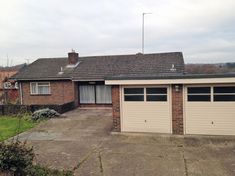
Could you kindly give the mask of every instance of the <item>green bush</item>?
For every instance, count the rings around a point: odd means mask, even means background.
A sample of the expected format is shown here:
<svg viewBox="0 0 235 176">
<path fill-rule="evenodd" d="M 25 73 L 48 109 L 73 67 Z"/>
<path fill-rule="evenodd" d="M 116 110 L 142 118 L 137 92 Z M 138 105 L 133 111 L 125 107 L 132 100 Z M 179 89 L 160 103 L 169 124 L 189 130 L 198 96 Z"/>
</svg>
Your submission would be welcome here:
<svg viewBox="0 0 235 176">
<path fill-rule="evenodd" d="M 34 165 L 29 174 L 31 176 L 73 176 L 73 172 L 71 171 L 61 171 L 53 169 L 50 169 L 42 166 L 36 165 Z"/>
<path fill-rule="evenodd" d="M 54 110 L 52 109 L 47 108 L 45 109 L 41 109 L 36 111 L 32 114 L 31 119 L 37 121 L 37 120 L 41 120 L 49 118 L 52 118 L 60 116 L 60 114 Z"/>
<path fill-rule="evenodd" d="M 27 174 L 32 167 L 33 160 L 34 156 L 33 149 L 25 146 L 25 143 L 22 143 L 18 141 L 8 144 L 4 143 L 0 143 L 0 172 L 4 172 L 16 175 L 17 176 L 23 175 L 27 175 Z"/>
<path fill-rule="evenodd" d="M 53 169 L 49 169 L 49 168 L 38 165 L 33 165 L 34 153 L 32 148 L 27 147 L 25 141 L 24 143 L 17 141 L 16 142 L 12 142 L 8 144 L 4 143 L 0 143 L 0 175 L 2 174 L 6 175 L 23 176 L 73 176 L 73 172 L 71 171 L 61 171 Z"/>
</svg>

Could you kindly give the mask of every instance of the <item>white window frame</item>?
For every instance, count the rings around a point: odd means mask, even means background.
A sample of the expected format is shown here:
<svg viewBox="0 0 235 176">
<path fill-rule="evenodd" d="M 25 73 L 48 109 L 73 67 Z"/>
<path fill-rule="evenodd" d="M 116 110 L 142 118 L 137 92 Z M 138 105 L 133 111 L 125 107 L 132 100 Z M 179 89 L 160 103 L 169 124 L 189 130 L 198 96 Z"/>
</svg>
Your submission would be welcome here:
<svg viewBox="0 0 235 176">
<path fill-rule="evenodd" d="M 169 96 L 170 94 L 169 87 L 164 85 L 154 85 L 152 86 L 125 86 L 122 88 L 123 94 L 122 93 L 123 97 L 123 101 L 127 103 L 136 102 L 134 103 L 139 103 L 143 102 L 148 103 L 162 103 L 169 102 Z M 167 93 L 165 94 L 147 94 L 147 88 L 165 88 L 167 89 Z M 147 101 L 147 95 L 165 95 L 167 96 L 167 100 L 165 101 Z M 142 88 L 144 89 L 144 93 L 142 94 L 125 94 L 124 91 L 125 88 Z M 144 96 L 144 100 L 142 101 L 125 101 L 125 95 L 129 96 L 136 95 L 142 95 Z"/>
<path fill-rule="evenodd" d="M 50 95 L 51 93 L 51 89 L 50 82 L 30 82 L 30 94 L 33 95 Z M 39 93 L 38 91 L 38 87 L 39 87 L 41 86 L 37 84 L 41 84 L 40 83 L 44 84 L 48 84 L 49 89 L 49 93 Z M 36 84 L 36 93 L 35 93 L 31 90 L 34 90 L 32 88 L 32 84 Z"/>
<path fill-rule="evenodd" d="M 235 95 L 235 93 L 215 93 L 215 90 L 213 90 L 217 87 L 235 87 L 234 85 L 216 85 L 212 86 L 213 91 L 212 89 L 213 97 L 213 102 L 227 102 L 225 103 L 230 102 L 235 102 L 233 101 L 216 101 L 214 100 L 214 96 L 219 95 Z"/>
<path fill-rule="evenodd" d="M 159 87 L 155 86 L 157 87 L 145 87 L 145 101 L 148 102 L 167 102 L 168 100 L 168 88 L 166 87 L 161 87 L 157 86 Z M 154 101 L 147 101 L 147 97 L 149 94 L 149 96 L 153 95 L 154 97 L 154 95 L 159 96 L 166 96 L 166 101 L 158 101 L 160 100 Z M 166 89 L 166 93 L 161 93 L 163 94 L 157 93 L 147 93 L 147 89 L 150 88 L 162 88 Z"/>
<path fill-rule="evenodd" d="M 123 88 L 123 93 L 124 97 L 123 97 L 125 102 L 145 102 L 146 97 L 145 99 L 145 97 L 146 93 L 144 92 L 146 92 L 145 87 L 140 86 L 138 87 L 127 87 Z M 125 94 L 125 89 L 128 88 L 126 89 L 131 88 L 138 88 L 143 89 L 143 93 L 130 94 L 126 93 L 128 94 Z M 143 98 L 143 101 L 126 101 L 125 98 L 127 96 L 143 96 L 144 100 Z"/>
<path fill-rule="evenodd" d="M 202 103 L 206 102 L 204 103 L 209 102 L 213 102 L 213 91 L 212 86 L 208 85 L 209 86 L 205 85 L 196 85 L 196 86 L 195 85 L 191 86 L 187 86 L 186 89 L 187 96 L 186 94 L 187 102 L 193 103 L 197 103 L 204 102 Z M 188 100 L 188 96 L 189 96 L 191 95 L 195 96 L 200 95 L 198 96 L 203 95 L 211 96 L 210 97 L 210 101 L 190 101 Z M 210 93 L 188 93 L 188 88 L 200 88 L 202 87 L 206 87 L 210 88 Z"/>
</svg>

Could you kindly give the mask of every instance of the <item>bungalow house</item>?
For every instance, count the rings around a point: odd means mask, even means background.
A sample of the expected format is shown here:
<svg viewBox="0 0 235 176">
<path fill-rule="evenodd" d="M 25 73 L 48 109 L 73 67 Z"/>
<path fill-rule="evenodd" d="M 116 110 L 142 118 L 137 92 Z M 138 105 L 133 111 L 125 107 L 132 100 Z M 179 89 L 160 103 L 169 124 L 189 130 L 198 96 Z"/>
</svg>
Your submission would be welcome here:
<svg viewBox="0 0 235 176">
<path fill-rule="evenodd" d="M 75 106 L 84 107 L 91 107 L 108 106 L 113 108 L 113 128 L 115 131 L 128 132 L 150 132 L 176 134 L 198 134 L 221 135 L 235 135 L 235 74 L 189 74 L 185 73 L 183 56 L 181 52 L 150 54 L 120 55 L 110 56 L 79 57 L 78 53 L 71 51 L 66 58 L 52 58 L 38 59 L 12 78 L 18 80 L 21 104 L 29 105 L 34 104 L 64 104 L 73 102 Z"/>
</svg>

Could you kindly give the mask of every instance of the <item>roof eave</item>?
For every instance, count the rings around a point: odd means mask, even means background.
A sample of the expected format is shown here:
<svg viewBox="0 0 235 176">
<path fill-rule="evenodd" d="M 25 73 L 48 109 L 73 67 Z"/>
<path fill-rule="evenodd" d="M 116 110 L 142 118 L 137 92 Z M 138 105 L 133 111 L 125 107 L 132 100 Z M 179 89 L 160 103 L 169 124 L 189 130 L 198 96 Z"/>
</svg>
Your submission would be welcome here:
<svg viewBox="0 0 235 176">
<path fill-rule="evenodd" d="M 71 80 L 71 78 L 56 78 L 50 77 L 52 78 L 10 78 L 8 79 L 19 81 L 29 81 L 42 80 L 46 80 L 44 81 L 51 80 Z"/>
</svg>

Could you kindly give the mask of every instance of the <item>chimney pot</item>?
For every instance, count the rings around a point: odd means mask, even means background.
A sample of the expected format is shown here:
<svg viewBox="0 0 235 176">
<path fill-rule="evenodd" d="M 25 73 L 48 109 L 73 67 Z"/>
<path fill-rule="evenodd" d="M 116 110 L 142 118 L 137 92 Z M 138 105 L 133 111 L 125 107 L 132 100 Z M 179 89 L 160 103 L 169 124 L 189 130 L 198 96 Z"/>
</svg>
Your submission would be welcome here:
<svg viewBox="0 0 235 176">
<path fill-rule="evenodd" d="M 68 64 L 71 65 L 76 65 L 78 61 L 79 56 L 78 53 L 76 53 L 73 49 L 71 53 L 70 51 L 68 54 Z"/>
</svg>

